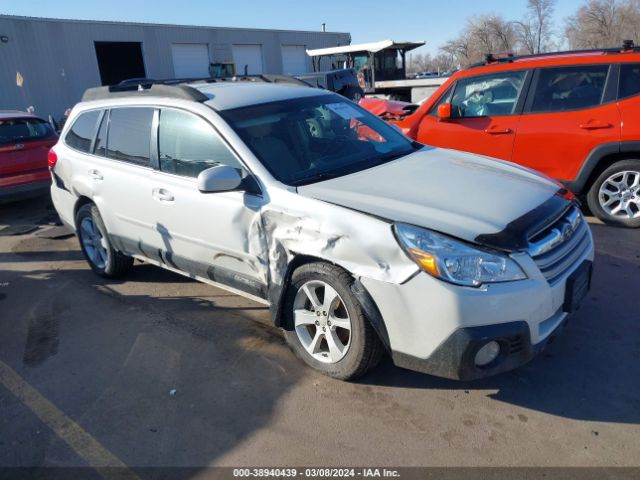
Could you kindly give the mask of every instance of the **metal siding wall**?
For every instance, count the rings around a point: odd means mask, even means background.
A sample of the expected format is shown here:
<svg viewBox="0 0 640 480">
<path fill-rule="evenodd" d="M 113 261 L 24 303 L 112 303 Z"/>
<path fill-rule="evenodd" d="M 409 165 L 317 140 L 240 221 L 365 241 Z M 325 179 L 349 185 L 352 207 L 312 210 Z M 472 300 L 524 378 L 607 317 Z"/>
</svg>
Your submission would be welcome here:
<svg viewBox="0 0 640 480">
<path fill-rule="evenodd" d="M 9 43 L 0 43 L 0 109 L 15 109 L 24 110 L 32 104 L 38 114 L 45 117 L 51 113 L 56 119 L 61 117 L 65 109 L 78 102 L 86 88 L 100 85 L 100 77 L 94 45 L 94 41 L 122 41 L 141 42 L 147 76 L 151 78 L 174 78 L 171 50 L 171 43 L 205 43 L 209 45 L 210 60 L 214 62 L 233 61 L 232 44 L 262 44 L 265 73 L 282 73 L 282 45 L 305 45 L 308 49 L 350 44 L 350 35 L 343 33 L 304 32 L 150 25 L 31 19 L 0 15 L 0 35 L 9 36 Z M 24 77 L 24 87 L 16 87 L 16 71 Z"/>
</svg>

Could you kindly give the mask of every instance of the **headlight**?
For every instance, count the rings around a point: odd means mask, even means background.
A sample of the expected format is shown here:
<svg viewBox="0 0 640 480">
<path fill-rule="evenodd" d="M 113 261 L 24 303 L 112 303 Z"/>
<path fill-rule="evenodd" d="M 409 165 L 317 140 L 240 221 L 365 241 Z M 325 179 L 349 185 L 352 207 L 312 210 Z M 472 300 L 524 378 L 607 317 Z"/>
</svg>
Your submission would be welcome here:
<svg viewBox="0 0 640 480">
<path fill-rule="evenodd" d="M 496 253 L 485 252 L 441 234 L 417 227 L 405 224 L 395 224 L 394 229 L 399 242 L 405 251 L 423 270 L 435 277 L 455 284 L 476 287 L 486 283 L 491 283 L 521 280 L 527 278 L 518 264 L 507 256 Z"/>
</svg>

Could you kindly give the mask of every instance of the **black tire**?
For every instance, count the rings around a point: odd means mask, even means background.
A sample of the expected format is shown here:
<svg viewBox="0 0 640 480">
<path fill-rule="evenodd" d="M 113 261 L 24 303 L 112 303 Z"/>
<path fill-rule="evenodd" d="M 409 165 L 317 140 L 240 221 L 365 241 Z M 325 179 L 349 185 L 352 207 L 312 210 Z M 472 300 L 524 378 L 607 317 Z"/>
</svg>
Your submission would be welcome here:
<svg viewBox="0 0 640 480">
<path fill-rule="evenodd" d="M 587 201 L 589 208 L 593 214 L 605 223 L 610 225 L 629 228 L 636 228 L 640 227 L 640 211 L 635 218 L 628 218 L 620 215 L 613 215 L 605 210 L 601 204 L 600 191 L 601 187 L 607 180 L 618 173 L 627 171 L 636 172 L 640 175 L 640 159 L 629 159 L 616 162 L 601 173 L 592 184 L 587 194 Z M 636 187 L 633 193 L 636 198 L 640 198 L 640 187 Z M 637 210 L 633 210 L 634 215 Z M 636 208 L 632 206 L 631 209 Z"/>
<path fill-rule="evenodd" d="M 343 380 L 353 380 L 363 375 L 378 364 L 384 352 L 384 348 L 372 326 L 366 317 L 360 304 L 352 292 L 351 287 L 353 280 L 350 274 L 340 268 L 330 264 L 318 262 L 304 265 L 294 271 L 286 295 L 283 308 L 283 320 L 284 334 L 287 342 L 295 354 L 308 365 L 326 375 Z M 350 344 L 342 359 L 334 363 L 326 363 L 318 360 L 309 353 L 302 344 L 294 326 L 294 303 L 299 290 L 309 281 L 318 281 L 326 283 L 337 292 L 347 313 L 351 321 Z"/>
<path fill-rule="evenodd" d="M 134 259 L 125 255 L 117 251 L 113 248 L 109 239 L 108 233 L 98 209 L 94 203 L 87 203 L 78 209 L 75 220 L 77 234 L 82 252 L 84 256 L 94 273 L 102 277 L 109 278 L 116 278 L 124 275 L 131 269 Z M 106 255 L 106 260 L 103 265 L 97 263 L 88 252 L 83 240 L 87 235 L 85 231 L 82 227 L 82 222 L 86 219 L 90 219 L 94 226 L 99 232 L 104 240 Z"/>
</svg>

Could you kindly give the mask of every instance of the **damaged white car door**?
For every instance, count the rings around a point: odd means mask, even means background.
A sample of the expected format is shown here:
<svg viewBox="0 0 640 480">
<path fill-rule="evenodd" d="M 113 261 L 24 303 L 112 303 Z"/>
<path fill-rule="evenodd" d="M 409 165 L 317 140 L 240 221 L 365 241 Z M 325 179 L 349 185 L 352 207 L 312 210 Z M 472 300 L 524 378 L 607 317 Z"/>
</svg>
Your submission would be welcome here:
<svg viewBox="0 0 640 480">
<path fill-rule="evenodd" d="M 164 262 L 171 267 L 226 286 L 262 299 L 266 297 L 267 274 L 263 241 L 260 225 L 260 210 L 264 202 L 259 190 L 252 192 L 247 189 L 208 193 L 199 191 L 197 178 L 200 173 L 213 167 L 224 165 L 235 168 L 240 176 L 247 176 L 245 168 L 207 120 L 190 112 L 172 108 L 164 108 L 160 110 L 158 125 L 158 149 L 159 169 L 153 173 L 153 218 L 157 219 L 157 230 L 163 238 Z"/>
</svg>

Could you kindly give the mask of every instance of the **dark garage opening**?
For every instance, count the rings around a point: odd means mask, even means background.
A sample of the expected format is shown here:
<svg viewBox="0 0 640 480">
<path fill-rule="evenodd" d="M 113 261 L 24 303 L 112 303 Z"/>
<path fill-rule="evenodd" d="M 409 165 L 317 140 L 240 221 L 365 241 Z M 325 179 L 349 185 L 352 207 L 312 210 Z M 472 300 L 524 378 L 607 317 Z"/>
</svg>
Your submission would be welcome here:
<svg viewBox="0 0 640 480">
<path fill-rule="evenodd" d="M 146 77 L 142 52 L 142 47 L 140 42 L 94 42 L 101 79 L 102 85 L 114 85 L 126 79 Z"/>
</svg>

